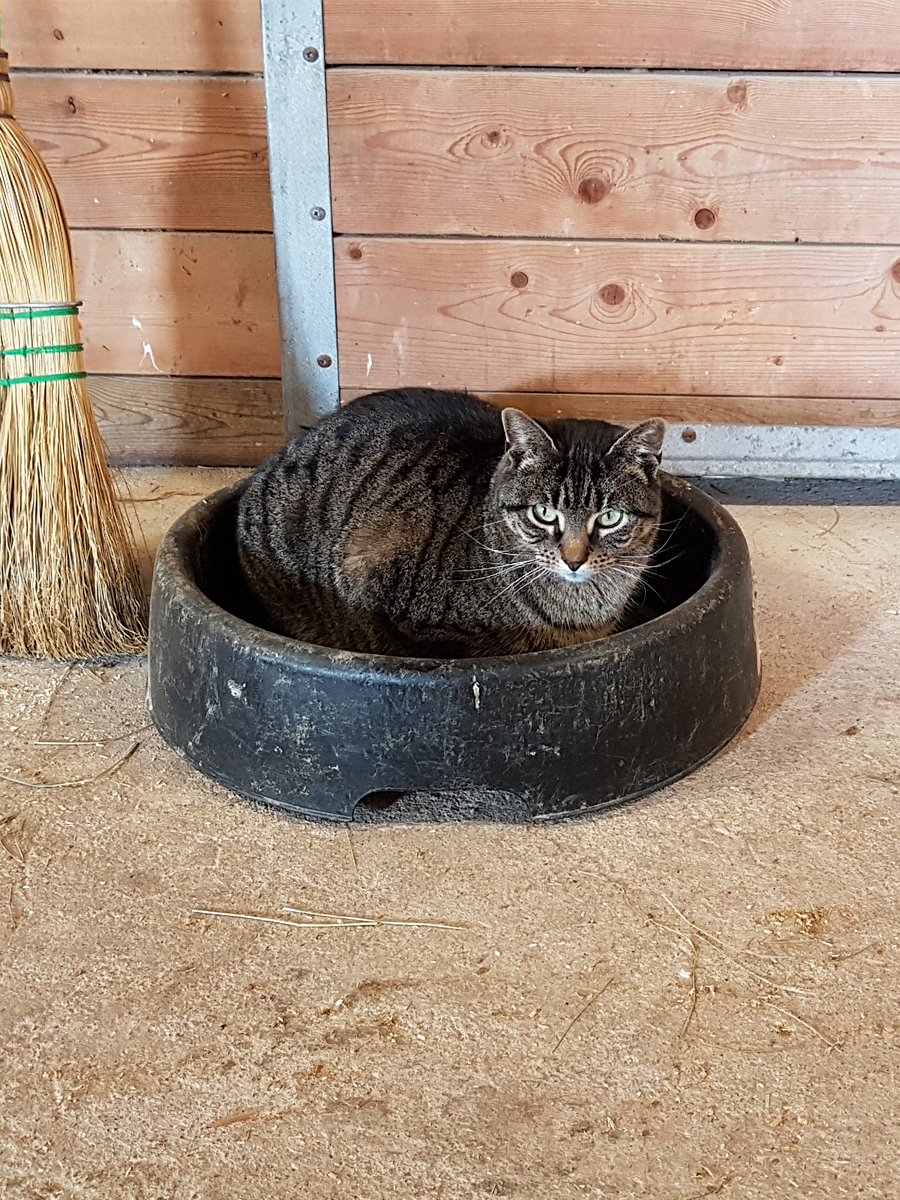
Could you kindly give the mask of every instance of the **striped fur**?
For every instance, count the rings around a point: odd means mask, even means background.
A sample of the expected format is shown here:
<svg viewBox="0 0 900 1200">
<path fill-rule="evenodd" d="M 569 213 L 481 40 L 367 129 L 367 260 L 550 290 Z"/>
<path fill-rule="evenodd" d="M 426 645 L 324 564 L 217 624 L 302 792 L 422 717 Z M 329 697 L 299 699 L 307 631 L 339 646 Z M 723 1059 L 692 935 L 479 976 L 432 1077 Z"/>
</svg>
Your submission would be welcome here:
<svg viewBox="0 0 900 1200">
<path fill-rule="evenodd" d="M 662 505 L 656 474 L 664 424 L 654 420 L 627 432 L 603 422 L 566 420 L 538 423 L 514 409 L 500 410 L 464 393 L 402 389 L 361 397 L 294 438 L 254 474 L 241 501 L 238 523 L 240 560 L 247 583 L 264 608 L 273 631 L 329 647 L 374 653 L 434 657 L 484 656 L 539 650 L 592 640 L 612 632 L 624 614 L 653 549 Z M 618 529 L 600 527 L 613 518 L 617 509 L 623 516 Z M 555 514 L 555 525 L 538 524 L 537 515 Z"/>
</svg>

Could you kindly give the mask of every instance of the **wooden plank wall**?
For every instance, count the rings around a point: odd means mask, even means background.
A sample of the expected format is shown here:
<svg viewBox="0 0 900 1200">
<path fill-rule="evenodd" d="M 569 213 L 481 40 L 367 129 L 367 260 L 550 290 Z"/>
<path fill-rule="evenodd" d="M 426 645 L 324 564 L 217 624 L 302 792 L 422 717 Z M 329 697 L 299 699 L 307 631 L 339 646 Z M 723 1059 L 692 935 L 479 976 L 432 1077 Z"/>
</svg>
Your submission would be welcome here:
<svg viewBox="0 0 900 1200">
<path fill-rule="evenodd" d="M 92 399 L 113 462 L 254 465 L 283 441 L 277 323 L 258 0 L 7 0 L 3 5 L 3 45 L 10 52 L 18 117 L 38 145 L 58 185 L 70 223 L 83 309 L 85 356 Z"/>
<path fill-rule="evenodd" d="M 465 386 L 537 413 L 726 422 L 900 425 L 900 74 L 900 9 L 894 0 L 696 0 L 444 0 L 325 0 L 342 395 L 403 383 Z M 257 0 L 5 0 L 3 39 L 13 61 L 19 115 L 53 170 L 68 212 L 84 299 L 86 357 L 103 432 L 115 460 L 253 464 L 280 442 L 278 352 Z"/>
<path fill-rule="evenodd" d="M 900 77 L 900 9 L 895 3 L 807 0 L 772 5 L 743 0 L 686 5 L 665 0 L 507 0 L 502 5 L 466 0 L 434 0 L 411 7 L 396 0 L 328 0 L 328 83 L 342 384 L 348 393 L 405 382 L 468 387 L 535 412 L 637 418 L 655 413 L 689 422 L 885 425 L 900 422 Z"/>
</svg>

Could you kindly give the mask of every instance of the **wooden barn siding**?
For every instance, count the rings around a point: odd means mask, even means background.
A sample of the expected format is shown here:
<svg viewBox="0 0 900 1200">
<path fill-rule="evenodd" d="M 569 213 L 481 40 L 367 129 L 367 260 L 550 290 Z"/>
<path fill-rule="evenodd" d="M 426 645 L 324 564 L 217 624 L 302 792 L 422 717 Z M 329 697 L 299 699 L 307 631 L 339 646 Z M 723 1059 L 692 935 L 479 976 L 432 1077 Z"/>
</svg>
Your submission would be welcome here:
<svg viewBox="0 0 900 1200">
<path fill-rule="evenodd" d="M 328 76 L 334 227 L 353 233 L 581 238 L 660 238 L 717 241 L 898 243 L 900 232 L 900 77 L 695 74 L 578 73 L 558 71 L 451 71 L 336 68 Z"/>
<path fill-rule="evenodd" d="M 326 52 L 333 64 L 385 63 L 418 65 L 549 66 L 805 71 L 895 71 L 900 57 L 900 20 L 895 0 L 601 0 L 410 0 L 325 0 Z"/>
<path fill-rule="evenodd" d="M 325 0 L 326 57 L 329 63 L 516 66 L 562 66 L 801 71 L 894 71 L 900 56 L 900 27 L 895 0 L 793 0 L 789 3 L 748 0 L 589 0 Z M 5 0 L 2 36 L 13 61 L 23 68 L 260 72 L 261 50 L 257 0 Z"/>
<path fill-rule="evenodd" d="M 900 383 L 900 247 L 656 244 L 648 242 L 577 242 L 497 240 L 339 238 L 336 251 L 339 345 L 342 380 L 347 387 L 391 388 L 402 381 L 488 391 L 846 397 L 884 398 Z"/>
<path fill-rule="evenodd" d="M 3 6 L 3 44 L 12 57 L 18 116 L 39 147 L 60 190 L 73 234 L 73 246 L 84 307 L 83 325 L 92 400 L 112 462 L 254 465 L 283 441 L 271 219 L 258 3 L 248 0 L 8 0 Z"/>
<path fill-rule="evenodd" d="M 462 384 L 531 411 L 638 419 L 655 411 L 675 420 L 900 425 L 898 376 L 900 213 L 900 77 L 803 75 L 812 71 L 892 72 L 900 60 L 900 10 L 892 0 L 797 0 L 787 7 L 750 0 L 676 0 L 440 0 L 325 0 L 328 62 L 356 64 L 329 72 L 335 221 L 338 263 L 342 396 L 398 382 Z M 281 441 L 277 339 L 257 1 L 233 0 L 6 0 L 2 41 L 14 60 L 19 115 L 45 155 L 67 206 L 85 305 L 85 335 L 94 403 L 114 460 L 254 464 Z M 717 69 L 721 74 L 383 69 L 390 64 Z"/>
<path fill-rule="evenodd" d="M 261 73 L 262 59 L 258 0 L 6 0 L 3 6 L 3 40 L 13 65 L 25 68 Z"/>
<path fill-rule="evenodd" d="M 263 86 L 261 78 L 157 74 L 148 76 L 39 72 L 15 74 L 17 113 L 41 153 L 61 193 L 71 228 L 272 231 Z"/>
</svg>

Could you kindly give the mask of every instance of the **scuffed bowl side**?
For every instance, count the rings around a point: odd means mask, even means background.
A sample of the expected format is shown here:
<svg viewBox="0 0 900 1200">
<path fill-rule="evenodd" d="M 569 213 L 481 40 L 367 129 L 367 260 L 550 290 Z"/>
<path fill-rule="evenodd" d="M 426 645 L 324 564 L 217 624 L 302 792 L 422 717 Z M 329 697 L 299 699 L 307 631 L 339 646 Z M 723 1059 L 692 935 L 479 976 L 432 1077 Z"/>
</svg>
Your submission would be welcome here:
<svg viewBox="0 0 900 1200">
<path fill-rule="evenodd" d="M 243 485 L 218 493 L 192 508 L 169 531 L 156 558 L 151 606 L 149 695 L 152 717 L 162 736 L 200 771 L 243 796 L 299 813 L 350 820 L 357 801 L 372 791 L 453 791 L 485 788 L 519 794 L 537 820 L 600 809 L 640 797 L 688 774 L 727 744 L 747 719 L 758 693 L 760 673 L 753 619 L 753 588 L 746 541 L 728 512 L 682 480 L 666 478 L 663 485 L 676 530 L 669 542 L 684 542 L 682 577 L 691 579 L 691 594 L 660 616 L 625 632 L 582 646 L 520 656 L 459 660 L 407 659 L 328 650 L 269 633 L 247 620 L 253 609 L 242 587 L 233 538 L 235 508 Z M 228 599 L 228 612 L 205 593 Z"/>
</svg>

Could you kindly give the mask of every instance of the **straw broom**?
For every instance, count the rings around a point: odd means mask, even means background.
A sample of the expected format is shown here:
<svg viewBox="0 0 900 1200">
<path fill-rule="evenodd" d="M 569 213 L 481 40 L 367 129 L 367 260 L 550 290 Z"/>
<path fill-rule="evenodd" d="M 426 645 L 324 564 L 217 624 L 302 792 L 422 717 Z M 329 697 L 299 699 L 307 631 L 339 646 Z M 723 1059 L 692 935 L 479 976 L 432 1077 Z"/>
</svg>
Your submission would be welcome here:
<svg viewBox="0 0 900 1200">
<path fill-rule="evenodd" d="M 146 640 L 145 606 L 137 561 L 105 458 L 85 383 L 70 241 L 59 198 L 46 167 L 13 116 L 13 97 L 7 72 L 7 55 L 0 49 L 0 653 L 68 658 L 141 652 Z"/>
</svg>

